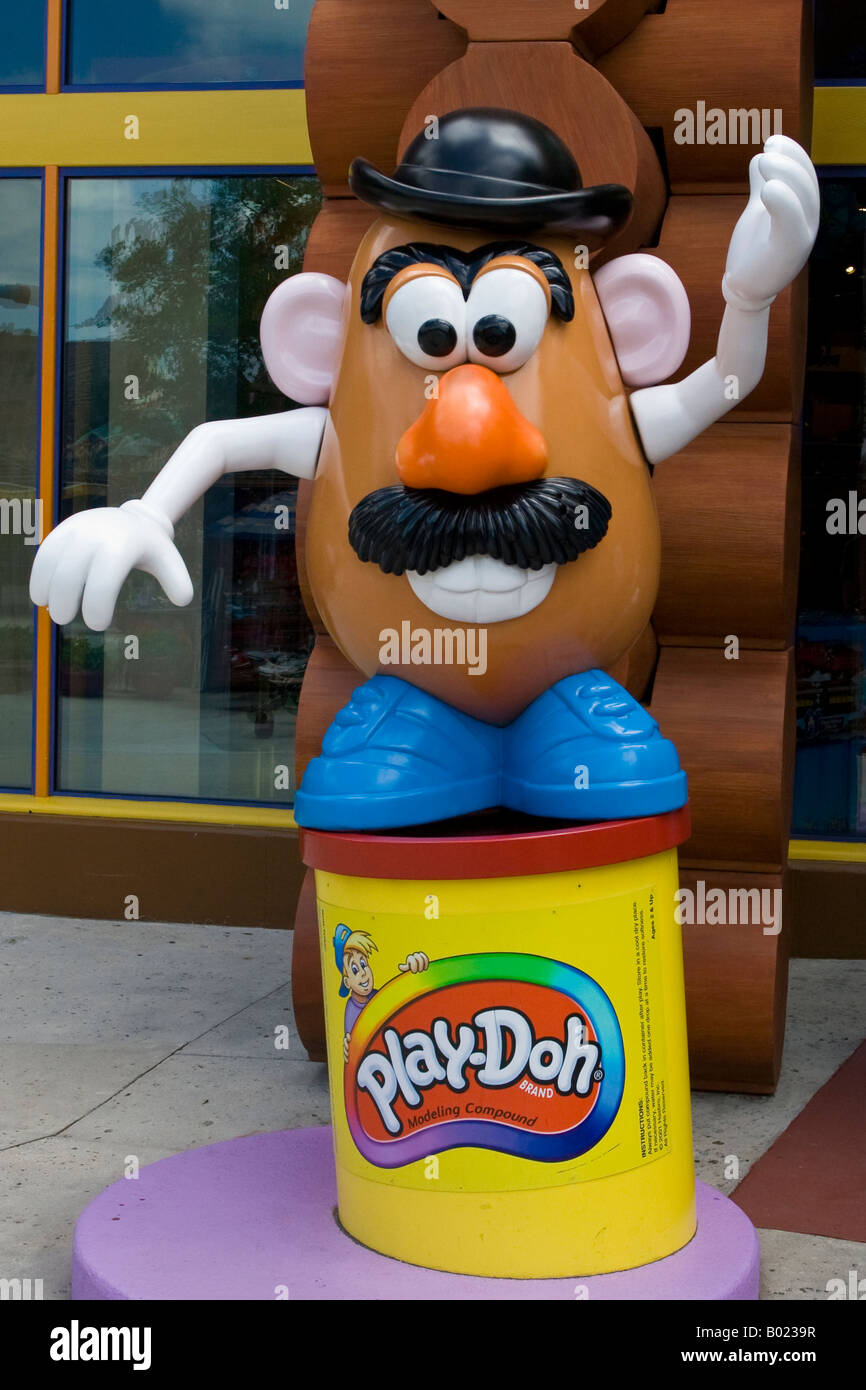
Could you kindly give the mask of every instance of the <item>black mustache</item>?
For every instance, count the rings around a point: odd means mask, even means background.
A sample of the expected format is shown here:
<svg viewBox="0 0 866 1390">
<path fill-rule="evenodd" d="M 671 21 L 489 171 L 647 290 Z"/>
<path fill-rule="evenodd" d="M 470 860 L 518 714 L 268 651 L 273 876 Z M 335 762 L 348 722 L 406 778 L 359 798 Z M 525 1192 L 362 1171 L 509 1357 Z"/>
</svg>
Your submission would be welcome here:
<svg viewBox="0 0 866 1390">
<path fill-rule="evenodd" d="M 518 567 L 537 571 L 548 563 L 565 564 L 597 545 L 606 534 L 613 510 L 606 496 L 590 485 L 573 477 L 547 478 L 470 495 L 393 485 L 369 493 L 354 508 L 349 519 L 349 541 L 361 561 L 376 563 L 385 574 L 401 575 L 407 570 L 423 574 L 471 556 L 485 555 Z"/>
</svg>

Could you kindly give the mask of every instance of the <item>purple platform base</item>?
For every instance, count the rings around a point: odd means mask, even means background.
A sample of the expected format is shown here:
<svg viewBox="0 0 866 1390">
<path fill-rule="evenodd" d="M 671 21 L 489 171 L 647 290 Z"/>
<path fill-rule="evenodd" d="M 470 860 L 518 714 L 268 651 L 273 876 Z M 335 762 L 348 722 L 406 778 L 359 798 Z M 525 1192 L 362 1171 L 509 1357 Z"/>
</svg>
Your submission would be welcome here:
<svg viewBox="0 0 866 1390">
<path fill-rule="evenodd" d="M 255 1135 L 196 1149 L 142 1168 L 138 1180 L 118 1180 L 87 1207 L 77 1223 L 73 1260 L 72 1298 L 78 1300 L 433 1300 L 575 1300 L 575 1282 L 587 1285 L 587 1298 L 606 1300 L 749 1300 L 758 1296 L 759 1248 L 755 1230 L 746 1215 L 728 1199 L 705 1184 L 697 1183 L 698 1228 L 695 1238 L 677 1254 L 638 1269 L 598 1276 L 532 1280 L 482 1278 L 444 1273 L 401 1263 L 363 1248 L 342 1232 L 335 1218 L 336 1188 L 330 1127 Z"/>
</svg>

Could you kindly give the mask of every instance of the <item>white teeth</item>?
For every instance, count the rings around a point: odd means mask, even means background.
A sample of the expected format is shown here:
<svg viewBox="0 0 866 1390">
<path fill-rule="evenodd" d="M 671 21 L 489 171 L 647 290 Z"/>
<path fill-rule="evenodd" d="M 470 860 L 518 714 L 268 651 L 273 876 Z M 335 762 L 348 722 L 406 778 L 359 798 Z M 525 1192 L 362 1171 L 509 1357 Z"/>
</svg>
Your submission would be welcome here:
<svg viewBox="0 0 866 1390">
<path fill-rule="evenodd" d="M 436 614 L 451 621 L 476 624 L 487 624 L 511 620 L 530 612 L 541 603 L 550 591 L 556 573 L 556 564 L 550 564 L 537 571 L 518 568 L 487 556 L 473 556 L 423 575 L 409 571 L 406 575 L 413 592 L 426 607 Z"/>
<path fill-rule="evenodd" d="M 483 556 L 478 558 L 479 570 L 479 580 L 478 587 L 491 592 L 505 593 L 520 589 L 527 583 L 528 577 L 538 573 L 519 569 L 487 556 Z"/>
<path fill-rule="evenodd" d="M 474 556 L 460 561 L 456 561 L 426 576 L 432 578 L 435 573 L 436 582 L 442 589 L 455 593 L 467 593 L 482 586 L 482 580 L 479 571 L 480 557 Z"/>
<path fill-rule="evenodd" d="M 500 593 L 513 591 L 522 587 L 526 583 L 527 575 L 535 573 L 504 564 L 487 556 L 473 556 L 452 563 L 434 572 L 432 576 L 439 587 L 450 593 L 463 594 L 479 590 Z"/>
</svg>

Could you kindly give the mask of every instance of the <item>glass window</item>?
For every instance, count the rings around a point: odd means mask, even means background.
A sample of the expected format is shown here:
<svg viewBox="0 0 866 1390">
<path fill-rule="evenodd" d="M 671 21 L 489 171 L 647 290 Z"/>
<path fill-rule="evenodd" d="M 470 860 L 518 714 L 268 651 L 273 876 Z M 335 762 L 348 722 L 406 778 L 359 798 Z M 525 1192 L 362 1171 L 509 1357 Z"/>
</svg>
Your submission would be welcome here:
<svg viewBox="0 0 866 1390">
<path fill-rule="evenodd" d="M 41 225 L 41 180 L 34 178 L 0 177 L 0 788 L 29 790 L 32 773 L 32 704 L 34 611 L 28 597 L 29 574 L 38 541 L 38 513 L 36 499 L 39 431 L 39 304 Z"/>
<path fill-rule="evenodd" d="M 0 88 L 13 87 L 45 87 L 45 0 L 0 0 Z"/>
<path fill-rule="evenodd" d="M 180 86 L 302 83 L 305 34 L 314 0 L 197 0 L 137 0 L 132 17 L 129 7 L 114 0 L 70 0 L 67 23 L 67 84 L 74 86 Z"/>
<path fill-rule="evenodd" d="M 61 514 L 139 497 L 187 432 L 201 421 L 280 411 L 287 404 L 265 373 L 257 338 L 261 310 L 272 289 L 300 266 L 309 225 L 320 204 L 319 184 L 312 176 L 278 176 L 70 178 L 68 182 L 62 400 Z M 229 475 L 216 484 L 178 525 L 176 540 L 194 582 L 196 598 L 187 609 L 173 608 L 152 577 L 135 570 L 123 587 L 112 627 L 104 634 L 92 634 L 79 619 L 61 633 L 58 650 L 57 789 L 62 791 L 291 804 L 293 736 L 299 686 L 313 638 L 298 590 L 294 544 L 295 482 L 271 471 Z"/>
<path fill-rule="evenodd" d="M 866 24 L 864 20 L 863 0 L 814 0 L 815 22 L 814 53 L 815 75 L 818 80 L 863 81 L 866 77 Z"/>
<path fill-rule="evenodd" d="M 798 752 L 795 791 L 794 831 L 808 836 L 866 836 L 866 545 L 866 317 L 864 299 L 864 251 L 866 247 L 866 175 L 852 173 L 849 177 L 822 178 L 822 222 L 810 269 L 810 309 L 804 421 L 803 488 L 803 550 L 800 581 L 797 668 Z"/>
</svg>

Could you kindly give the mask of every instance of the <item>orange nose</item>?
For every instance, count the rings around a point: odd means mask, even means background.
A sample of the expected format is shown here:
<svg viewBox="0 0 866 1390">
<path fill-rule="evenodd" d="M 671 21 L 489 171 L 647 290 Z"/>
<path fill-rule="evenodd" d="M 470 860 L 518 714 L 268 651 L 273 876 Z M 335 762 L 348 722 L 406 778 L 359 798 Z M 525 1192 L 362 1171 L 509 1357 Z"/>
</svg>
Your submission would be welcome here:
<svg viewBox="0 0 866 1390">
<path fill-rule="evenodd" d="M 416 488 L 435 488 L 468 495 L 541 477 L 547 464 L 547 447 L 542 433 L 521 414 L 501 378 L 485 367 L 468 363 L 454 368 L 440 377 L 438 398 L 432 400 L 398 443 L 396 459 L 397 471 L 404 485 Z"/>
</svg>

